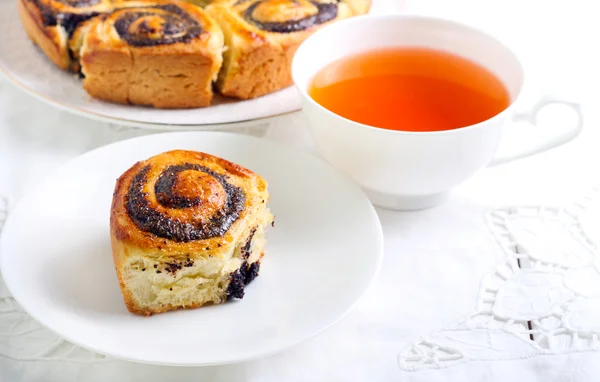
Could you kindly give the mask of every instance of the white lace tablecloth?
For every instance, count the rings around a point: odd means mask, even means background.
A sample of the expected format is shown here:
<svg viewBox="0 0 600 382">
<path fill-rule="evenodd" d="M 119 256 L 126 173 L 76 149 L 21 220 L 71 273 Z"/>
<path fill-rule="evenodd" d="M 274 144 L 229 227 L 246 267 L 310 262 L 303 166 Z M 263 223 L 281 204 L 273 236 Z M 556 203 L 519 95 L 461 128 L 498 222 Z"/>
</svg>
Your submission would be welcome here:
<svg viewBox="0 0 600 382">
<path fill-rule="evenodd" d="M 585 1 L 561 2 L 493 2 L 408 0 L 408 9 L 463 19 L 504 36 L 522 55 L 532 79 L 525 98 L 533 99 L 547 90 L 559 89 L 566 94 L 575 94 L 584 103 L 585 125 L 583 134 L 570 144 L 539 156 L 484 171 L 455 190 L 447 204 L 429 210 L 406 213 L 378 210 L 384 229 L 386 252 L 381 274 L 357 308 L 344 320 L 317 338 L 267 359 L 227 366 L 200 368 L 176 368 L 140 365 L 106 358 L 71 345 L 41 327 L 22 312 L 0 283 L 0 381 L 427 381 L 597 381 L 600 377 L 600 256 L 597 249 L 600 242 L 600 129 L 595 92 L 600 86 L 594 40 L 600 33 L 592 30 L 594 11 Z M 61 112 L 34 100 L 0 79 L 0 225 L 11 208 L 39 179 L 66 161 L 94 147 L 147 132 L 108 125 Z M 242 131 L 313 150 L 301 113 Z M 539 116 L 547 130 L 564 128 L 568 115 L 557 112 Z"/>
</svg>

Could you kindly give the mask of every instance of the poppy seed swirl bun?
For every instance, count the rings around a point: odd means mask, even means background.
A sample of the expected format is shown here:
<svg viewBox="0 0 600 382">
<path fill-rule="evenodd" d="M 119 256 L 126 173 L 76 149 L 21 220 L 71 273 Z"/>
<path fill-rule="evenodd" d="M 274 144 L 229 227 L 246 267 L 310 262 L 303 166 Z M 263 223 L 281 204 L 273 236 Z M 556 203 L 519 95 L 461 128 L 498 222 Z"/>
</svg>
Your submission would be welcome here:
<svg viewBox="0 0 600 382">
<path fill-rule="evenodd" d="M 113 196 L 110 221 L 113 258 L 126 306 L 131 312 L 146 315 L 182 308 L 194 308 L 209 303 L 221 303 L 233 298 L 243 298 L 244 288 L 258 273 L 264 249 L 266 227 L 272 223 L 273 217 L 267 207 L 269 196 L 265 180 L 251 171 L 233 163 L 204 153 L 177 150 L 160 154 L 135 164 L 118 179 Z"/>
<path fill-rule="evenodd" d="M 116 103 L 141 105 L 159 108 L 196 108 L 210 105 L 213 97 L 212 83 L 216 78 L 222 63 L 223 35 L 216 22 L 197 6 L 180 1 L 157 0 L 153 1 L 132 1 L 115 4 L 115 10 L 109 14 L 95 18 L 91 24 L 85 26 L 83 36 L 79 37 L 80 46 L 76 53 L 80 60 L 84 88 L 92 97 Z"/>
<path fill-rule="evenodd" d="M 225 47 L 223 65 L 217 81 L 217 87 L 220 93 L 229 96 L 244 99 L 248 99 L 265 95 L 292 85 L 291 63 L 296 50 L 303 41 L 320 28 L 336 21 L 367 13 L 370 8 L 371 0 L 216 0 L 205 9 L 219 24 L 224 33 Z"/>
</svg>

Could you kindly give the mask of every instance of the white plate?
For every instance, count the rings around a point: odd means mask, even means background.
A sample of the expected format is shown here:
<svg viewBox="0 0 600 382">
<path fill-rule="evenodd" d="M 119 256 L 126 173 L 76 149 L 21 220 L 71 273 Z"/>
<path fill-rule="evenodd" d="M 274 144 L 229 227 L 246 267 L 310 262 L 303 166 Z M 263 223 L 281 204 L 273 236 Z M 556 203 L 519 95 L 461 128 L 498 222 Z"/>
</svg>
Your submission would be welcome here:
<svg viewBox="0 0 600 382">
<path fill-rule="evenodd" d="M 0 264 L 5 282 L 16 299 L 33 318 L 73 343 L 109 356 L 145 363 L 172 365 L 206 365 L 230 363 L 272 354 L 308 339 L 341 319 L 357 302 L 375 276 L 382 259 L 383 235 L 377 214 L 363 192 L 347 178 L 313 156 L 284 146 L 247 136 L 212 132 L 190 132 L 152 135 L 121 142 L 100 148 L 75 159 L 50 176 L 16 206 L 4 227 L 0 243 Z M 109 211 L 115 179 L 135 162 L 167 150 L 176 148 L 203 151 L 234 161 L 262 175 L 268 182 L 272 198 L 270 206 L 276 217 L 276 226 L 269 231 L 266 254 L 260 276 L 249 286 L 244 299 L 220 305 L 156 315 L 148 318 L 130 314 L 126 309 L 119 288 L 112 260 L 109 233 Z"/>
</svg>

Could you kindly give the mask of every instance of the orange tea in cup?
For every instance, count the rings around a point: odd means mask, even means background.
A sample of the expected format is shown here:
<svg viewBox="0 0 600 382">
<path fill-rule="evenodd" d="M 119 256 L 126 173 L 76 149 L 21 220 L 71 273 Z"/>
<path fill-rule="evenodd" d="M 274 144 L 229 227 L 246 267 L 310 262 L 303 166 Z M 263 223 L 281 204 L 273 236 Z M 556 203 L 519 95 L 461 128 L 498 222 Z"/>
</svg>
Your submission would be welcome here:
<svg viewBox="0 0 600 382">
<path fill-rule="evenodd" d="M 399 47 L 374 50 L 340 59 L 328 65 L 316 74 L 309 89 L 310 96 L 318 103 L 335 114 L 359 123 L 381 128 L 395 130 L 428 132 L 455 129 L 483 122 L 503 111 L 510 105 L 511 99 L 503 83 L 487 69 L 461 56 L 437 50 L 415 47 Z"/>
</svg>

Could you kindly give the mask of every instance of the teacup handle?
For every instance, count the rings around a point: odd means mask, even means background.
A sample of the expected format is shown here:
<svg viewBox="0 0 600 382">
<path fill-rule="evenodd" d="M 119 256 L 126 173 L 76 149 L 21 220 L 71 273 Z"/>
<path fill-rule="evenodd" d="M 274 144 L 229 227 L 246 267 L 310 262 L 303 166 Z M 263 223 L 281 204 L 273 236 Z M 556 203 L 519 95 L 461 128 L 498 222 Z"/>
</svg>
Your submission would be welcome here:
<svg viewBox="0 0 600 382">
<path fill-rule="evenodd" d="M 500 156 L 496 156 L 489 165 L 490 167 L 533 155 L 552 149 L 573 140 L 582 130 L 584 120 L 580 104 L 551 94 L 547 94 L 539 99 L 530 110 L 516 113 L 511 118 L 512 121 L 523 121 L 528 122 L 535 126 L 537 125 L 536 120 L 538 114 L 544 107 L 554 104 L 562 104 L 568 106 L 575 111 L 577 119 L 576 124 L 567 131 L 549 138 L 537 144 L 527 148 L 519 152 L 508 155 Z"/>
</svg>

